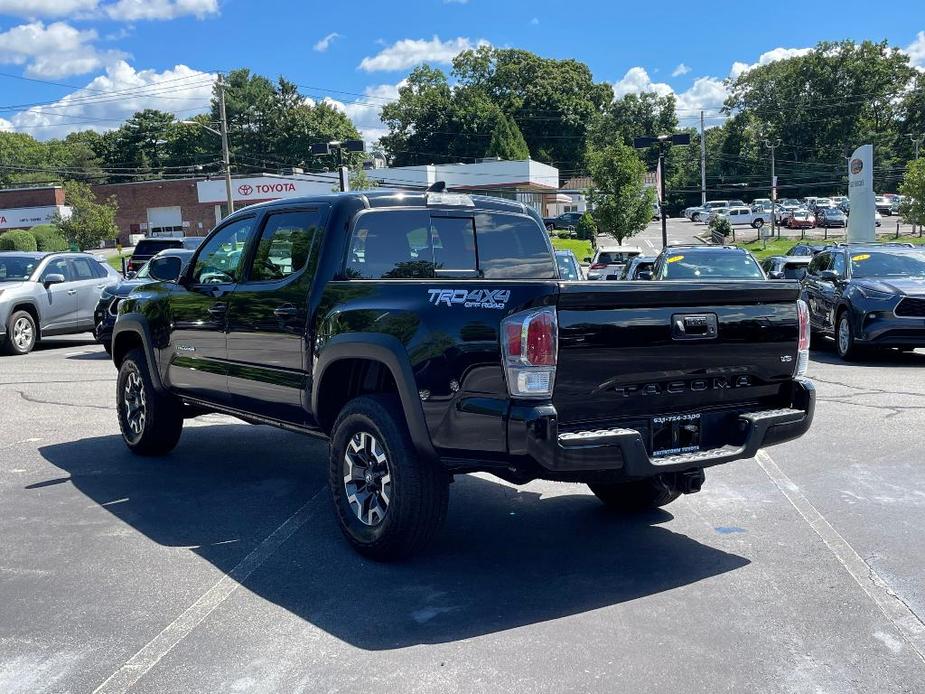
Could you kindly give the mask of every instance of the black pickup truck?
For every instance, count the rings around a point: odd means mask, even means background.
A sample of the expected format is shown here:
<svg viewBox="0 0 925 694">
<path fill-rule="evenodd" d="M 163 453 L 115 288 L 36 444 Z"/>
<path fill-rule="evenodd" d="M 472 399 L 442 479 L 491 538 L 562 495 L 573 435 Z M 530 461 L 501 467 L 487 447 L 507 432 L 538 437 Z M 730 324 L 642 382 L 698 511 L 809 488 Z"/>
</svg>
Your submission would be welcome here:
<svg viewBox="0 0 925 694">
<path fill-rule="evenodd" d="M 606 506 L 623 511 L 660 506 L 701 487 L 705 467 L 753 456 L 760 447 L 792 439 L 808 430 L 814 411 L 814 389 L 804 377 L 809 344 L 808 317 L 796 283 L 776 281 L 572 282 L 560 280 L 549 239 L 538 213 L 515 201 L 435 191 L 349 193 L 252 205 L 229 216 L 211 233 L 176 279 L 139 286 L 120 305 L 113 338 L 119 424 L 127 446 L 140 455 L 165 455 L 178 444 L 184 418 L 216 412 L 330 439 L 329 480 L 340 526 L 353 547 L 370 557 L 386 560 L 415 552 L 434 536 L 446 515 L 449 483 L 456 474 L 483 471 L 517 484 L 540 478 L 585 483 Z"/>
</svg>

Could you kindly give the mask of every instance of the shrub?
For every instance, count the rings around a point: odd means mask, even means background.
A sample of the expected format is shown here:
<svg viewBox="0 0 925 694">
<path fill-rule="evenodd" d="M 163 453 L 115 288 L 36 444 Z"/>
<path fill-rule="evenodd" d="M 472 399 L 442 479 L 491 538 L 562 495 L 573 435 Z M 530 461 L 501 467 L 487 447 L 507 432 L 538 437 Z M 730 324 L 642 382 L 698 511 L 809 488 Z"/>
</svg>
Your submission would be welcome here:
<svg viewBox="0 0 925 694">
<path fill-rule="evenodd" d="M 67 241 L 56 226 L 51 224 L 44 224 L 32 228 L 30 232 L 35 238 L 38 251 L 44 251 L 48 252 L 57 251 L 65 251 L 69 249 L 69 245 Z"/>
<path fill-rule="evenodd" d="M 724 237 L 729 236 L 732 232 L 732 228 L 728 219 L 720 215 L 716 215 L 710 222 L 709 227 L 712 231 L 720 234 Z"/>
<path fill-rule="evenodd" d="M 558 238 L 562 239 L 566 239 L 570 238 L 570 233 L 572 232 L 566 231 L 559 231 L 557 234 Z"/>
<path fill-rule="evenodd" d="M 593 217 L 590 212 L 585 212 L 580 218 L 576 227 L 577 238 L 589 241 L 593 241 L 597 232 L 597 225 Z"/>
<path fill-rule="evenodd" d="M 33 252 L 37 250 L 36 238 L 29 231 L 21 230 L 12 230 L 0 236 L 0 250 L 17 251 Z"/>
</svg>

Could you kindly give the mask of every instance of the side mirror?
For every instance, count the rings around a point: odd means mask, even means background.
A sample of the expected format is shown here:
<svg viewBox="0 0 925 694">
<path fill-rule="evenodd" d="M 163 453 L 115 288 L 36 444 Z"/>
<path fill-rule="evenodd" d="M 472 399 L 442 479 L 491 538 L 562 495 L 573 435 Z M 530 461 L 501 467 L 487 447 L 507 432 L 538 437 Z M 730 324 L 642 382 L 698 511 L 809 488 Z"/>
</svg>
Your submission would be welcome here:
<svg viewBox="0 0 925 694">
<path fill-rule="evenodd" d="M 831 282 L 835 282 L 838 278 L 838 274 L 831 270 L 824 270 L 819 272 L 817 276 L 819 280 L 824 281 Z"/>
<path fill-rule="evenodd" d="M 166 257 L 157 259 L 151 261 L 151 267 L 149 271 L 150 276 L 158 281 L 171 282 L 178 282 L 182 268 L 182 263 L 180 259 L 176 257 Z"/>
<path fill-rule="evenodd" d="M 583 260 L 583 262 L 587 263 L 591 263 L 592 259 L 591 257 L 585 257 Z"/>
<path fill-rule="evenodd" d="M 653 275 L 651 271 L 640 271 L 637 276 L 637 280 L 652 280 Z"/>
<path fill-rule="evenodd" d="M 43 284 L 45 288 L 47 288 L 53 285 L 63 283 L 65 282 L 65 277 L 61 274 L 49 274 L 44 277 Z"/>
<path fill-rule="evenodd" d="M 126 279 L 130 280 L 135 278 L 137 274 L 136 271 L 130 271 L 126 272 L 125 277 Z"/>
<path fill-rule="evenodd" d="M 784 275 L 782 271 L 770 271 L 768 274 L 769 279 L 778 280 L 783 279 Z"/>
</svg>

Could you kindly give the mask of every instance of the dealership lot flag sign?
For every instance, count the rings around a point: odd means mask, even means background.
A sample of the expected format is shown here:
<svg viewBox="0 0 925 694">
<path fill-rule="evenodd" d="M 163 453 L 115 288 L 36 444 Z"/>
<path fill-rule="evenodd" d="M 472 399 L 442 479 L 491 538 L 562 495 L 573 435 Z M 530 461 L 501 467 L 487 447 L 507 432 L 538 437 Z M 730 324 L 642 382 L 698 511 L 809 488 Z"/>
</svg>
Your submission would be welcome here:
<svg viewBox="0 0 925 694">
<path fill-rule="evenodd" d="M 848 161 L 848 167 L 850 212 L 848 221 L 847 238 L 848 242 L 864 242 L 876 240 L 875 211 L 875 198 L 873 188 L 873 146 L 869 144 L 857 148 Z"/>
</svg>

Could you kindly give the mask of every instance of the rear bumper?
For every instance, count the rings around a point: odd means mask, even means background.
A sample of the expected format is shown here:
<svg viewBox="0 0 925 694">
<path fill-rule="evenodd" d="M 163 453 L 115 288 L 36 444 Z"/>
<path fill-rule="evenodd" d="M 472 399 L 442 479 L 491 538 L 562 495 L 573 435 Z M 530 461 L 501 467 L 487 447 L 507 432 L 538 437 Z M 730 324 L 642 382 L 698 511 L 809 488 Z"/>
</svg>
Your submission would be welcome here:
<svg viewBox="0 0 925 694">
<path fill-rule="evenodd" d="M 523 453 L 544 468 L 555 473 L 602 471 L 622 471 L 626 478 L 642 478 L 667 473 L 707 467 L 754 456 L 760 448 L 798 438 L 808 430 L 813 418 L 815 402 L 815 389 L 809 380 L 797 379 L 793 383 L 792 405 L 786 408 L 740 413 L 737 418 L 738 431 L 730 433 L 730 440 L 736 439 L 740 442 L 712 449 L 654 458 L 648 454 L 642 434 L 634 429 L 613 428 L 600 430 L 559 433 L 555 408 L 551 405 L 513 409 L 509 433 L 510 453 Z"/>
</svg>

